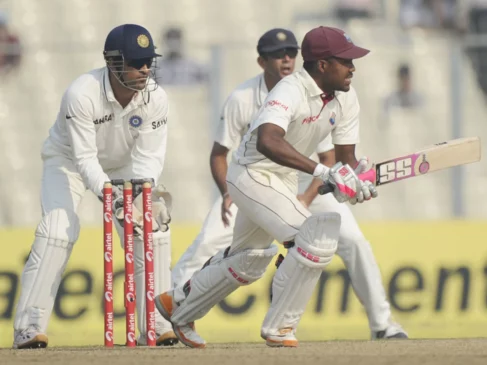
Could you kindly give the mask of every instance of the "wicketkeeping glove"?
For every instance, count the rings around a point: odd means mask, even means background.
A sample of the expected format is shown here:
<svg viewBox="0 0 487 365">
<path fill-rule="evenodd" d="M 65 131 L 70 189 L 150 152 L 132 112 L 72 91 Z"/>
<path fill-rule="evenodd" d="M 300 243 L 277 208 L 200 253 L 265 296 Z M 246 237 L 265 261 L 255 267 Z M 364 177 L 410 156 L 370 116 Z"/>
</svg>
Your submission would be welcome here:
<svg viewBox="0 0 487 365">
<path fill-rule="evenodd" d="M 169 224 L 171 220 L 170 214 L 172 209 L 172 196 L 163 185 L 157 185 L 152 190 L 152 209 L 153 227 L 153 231 L 161 230 L 163 233 L 169 229 Z M 134 200 L 133 205 L 133 222 L 143 228 L 143 195 L 139 193 Z"/>
</svg>

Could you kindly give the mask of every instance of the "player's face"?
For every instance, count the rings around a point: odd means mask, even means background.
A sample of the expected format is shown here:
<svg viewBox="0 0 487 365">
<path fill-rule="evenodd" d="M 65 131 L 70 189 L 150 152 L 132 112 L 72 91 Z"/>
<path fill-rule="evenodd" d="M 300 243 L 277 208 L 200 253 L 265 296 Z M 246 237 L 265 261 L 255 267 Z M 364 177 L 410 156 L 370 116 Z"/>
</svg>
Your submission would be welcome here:
<svg viewBox="0 0 487 365">
<path fill-rule="evenodd" d="M 263 67 L 265 72 L 273 76 L 279 80 L 286 76 L 291 74 L 294 70 L 295 66 L 295 62 L 298 50 L 294 48 L 286 48 L 270 53 L 266 54 L 263 58 Z"/>
<path fill-rule="evenodd" d="M 154 58 L 142 58 L 144 59 L 130 60 L 125 61 L 123 77 L 125 84 L 131 88 L 139 90 L 142 90 L 146 87 L 148 78 L 150 75 L 150 69 Z"/>
<path fill-rule="evenodd" d="M 333 90 L 346 92 L 350 90 L 351 80 L 355 71 L 355 67 L 352 60 L 337 58 L 333 57 L 323 62 L 327 63 L 320 67 L 324 67 L 324 83 L 328 86 Z"/>
</svg>

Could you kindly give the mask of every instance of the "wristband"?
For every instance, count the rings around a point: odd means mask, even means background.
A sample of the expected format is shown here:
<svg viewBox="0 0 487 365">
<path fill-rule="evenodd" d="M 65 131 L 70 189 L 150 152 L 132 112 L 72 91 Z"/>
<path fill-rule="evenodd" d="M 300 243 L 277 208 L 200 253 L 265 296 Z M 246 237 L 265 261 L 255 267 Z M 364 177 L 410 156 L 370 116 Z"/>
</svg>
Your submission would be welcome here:
<svg viewBox="0 0 487 365">
<path fill-rule="evenodd" d="M 324 175 L 329 169 L 329 168 L 324 165 L 320 163 L 318 163 L 314 170 L 313 175 L 315 177 L 319 177 Z"/>
</svg>

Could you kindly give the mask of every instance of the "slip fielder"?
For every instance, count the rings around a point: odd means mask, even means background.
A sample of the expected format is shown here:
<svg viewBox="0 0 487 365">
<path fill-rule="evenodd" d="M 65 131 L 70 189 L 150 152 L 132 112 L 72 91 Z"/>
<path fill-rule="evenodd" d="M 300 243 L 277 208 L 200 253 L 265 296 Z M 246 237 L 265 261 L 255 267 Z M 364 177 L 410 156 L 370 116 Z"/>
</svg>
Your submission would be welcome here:
<svg viewBox="0 0 487 365">
<path fill-rule="evenodd" d="M 269 346 L 297 346 L 295 330 L 322 270 L 330 261 L 337 248 L 348 269 L 357 294 L 367 309 L 373 338 L 407 337 L 401 327 L 390 320 L 390 311 L 381 281 L 380 274 L 369 245 L 360 231 L 349 209 L 338 201 L 362 202 L 376 196 L 376 191 L 370 182 L 361 183 L 355 174 L 365 172 L 366 160 L 356 161 L 354 152 L 358 137 L 358 123 L 359 105 L 355 91 L 350 85 L 354 67 L 352 60 L 366 55 L 368 51 L 354 45 L 348 36 L 339 29 L 320 27 L 309 32 L 303 41 L 302 54 L 305 61 L 304 69 L 277 82 L 292 72 L 298 47 L 293 34 L 281 29 L 267 32 L 258 43 L 259 61 L 265 73 L 248 81 L 235 90 L 226 103 L 219 132 L 212 154 L 212 172 L 223 196 L 213 207 L 198 238 L 183 256 L 173 271 L 173 281 L 178 285 L 174 290 L 161 294 L 156 300 L 156 305 L 163 316 L 172 321 L 176 336 L 189 347 L 205 347 L 205 342 L 195 331 L 193 322 L 204 315 L 217 303 L 241 285 L 246 285 L 258 280 L 277 251 L 272 241 L 293 243 L 285 260 L 278 268 L 272 286 L 273 296 L 271 306 L 262 326 L 261 334 Z M 295 170 L 314 176 L 335 185 L 334 196 L 315 197 L 318 184 L 314 181 L 298 201 L 298 178 Z M 316 150 L 322 159 L 328 158 L 330 147 L 325 138 L 331 134 L 338 162 L 330 169 L 307 158 Z M 225 185 L 226 154 L 241 134 L 245 134 L 228 170 Z M 200 268 L 201 262 L 229 243 L 230 247 L 211 258 L 204 268 L 191 277 L 192 273 Z M 220 225 L 220 201 L 222 224 L 236 227 L 233 231 Z M 315 199 L 309 210 L 301 203 Z M 232 198 L 239 210 L 231 205 Z M 220 229 L 212 230 L 212 224 Z M 245 131 L 250 120 L 250 129 Z"/>
<path fill-rule="evenodd" d="M 101 197 L 104 182 L 115 179 L 150 178 L 157 182 L 162 172 L 166 150 L 168 102 L 164 89 L 157 88 L 151 67 L 157 55 L 150 32 L 138 25 L 126 24 L 114 28 L 107 36 L 104 48 L 105 67 L 93 70 L 77 78 L 64 93 L 57 118 L 42 149 L 43 171 L 41 193 L 42 218 L 37 228 L 29 257 L 23 271 L 21 282 L 21 292 L 14 321 L 14 348 L 42 348 L 48 346 L 47 327 L 61 279 L 75 242 L 78 238 L 80 227 L 77 211 L 80 202 L 87 189 Z M 164 201 L 158 194 L 153 194 L 154 243 L 155 283 L 156 289 L 164 290 L 170 286 L 170 234 L 167 224 L 171 220 Z M 140 333 L 138 344 L 146 343 L 145 332 L 144 258 L 142 236 L 134 237 L 138 325 Z M 170 324 L 159 315 L 156 319 L 157 344 L 171 345 L 177 341 Z M 134 196 L 134 210 L 142 211 L 141 194 L 139 199 Z M 122 195 L 121 190 L 114 187 L 114 201 Z M 123 228 L 117 220 L 116 225 L 119 235 L 123 237 Z M 161 191 L 161 186 L 157 186 L 154 191 Z"/>
</svg>

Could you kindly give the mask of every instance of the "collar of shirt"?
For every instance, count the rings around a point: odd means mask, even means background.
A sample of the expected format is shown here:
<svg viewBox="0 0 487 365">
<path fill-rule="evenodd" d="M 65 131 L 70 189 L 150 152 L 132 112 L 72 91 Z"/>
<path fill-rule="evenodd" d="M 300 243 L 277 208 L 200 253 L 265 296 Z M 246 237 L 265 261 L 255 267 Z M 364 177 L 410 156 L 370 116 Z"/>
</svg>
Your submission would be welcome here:
<svg viewBox="0 0 487 365">
<path fill-rule="evenodd" d="M 110 83 L 109 75 L 110 71 L 105 67 L 105 73 L 103 81 L 103 86 L 105 94 L 107 101 L 120 105 L 114 95 L 113 90 Z M 129 112 L 138 106 L 144 103 L 143 94 L 142 92 L 137 92 L 130 102 L 124 110 L 124 112 Z"/>
<path fill-rule="evenodd" d="M 331 101 L 335 98 L 335 94 L 333 93 L 330 94 L 322 93 L 320 96 L 323 102 L 323 106 L 325 106 Z"/>
<path fill-rule="evenodd" d="M 304 68 L 299 71 L 299 76 L 305 87 L 308 91 L 311 97 L 320 96 L 323 102 L 323 107 L 327 105 L 331 101 L 336 97 L 334 93 L 327 94 L 322 91 L 318 86 L 314 80 Z"/>
<path fill-rule="evenodd" d="M 259 102 L 258 107 L 262 106 L 269 92 L 264 78 L 264 74 L 262 73 L 260 76 L 258 83 L 259 83 L 258 88 L 258 95 L 257 95 Z"/>
<path fill-rule="evenodd" d="M 311 97 L 320 96 L 324 95 L 323 91 L 320 89 L 314 80 L 304 68 L 299 71 L 298 72 L 298 76 L 305 87 L 308 91 Z"/>
</svg>

